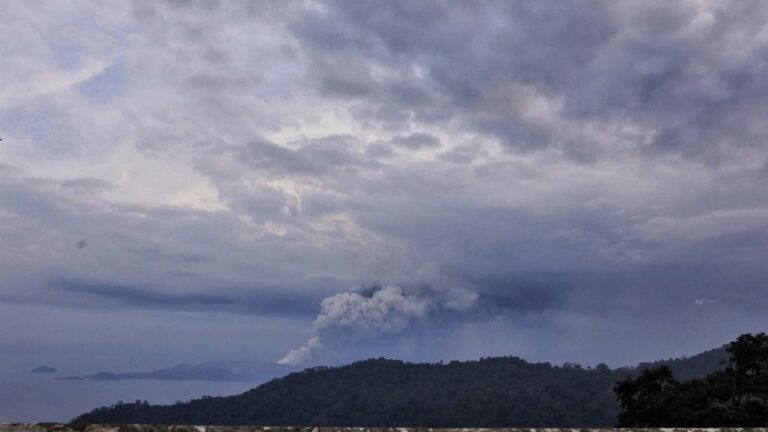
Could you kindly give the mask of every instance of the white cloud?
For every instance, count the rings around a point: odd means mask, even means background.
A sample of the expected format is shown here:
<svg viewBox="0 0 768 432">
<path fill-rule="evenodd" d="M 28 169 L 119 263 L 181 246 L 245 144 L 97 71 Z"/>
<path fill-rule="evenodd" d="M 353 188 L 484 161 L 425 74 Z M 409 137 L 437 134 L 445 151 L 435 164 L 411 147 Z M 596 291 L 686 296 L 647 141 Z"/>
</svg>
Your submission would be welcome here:
<svg viewBox="0 0 768 432">
<path fill-rule="evenodd" d="M 713 304 L 717 302 L 713 300 L 705 297 L 701 297 L 703 298 L 696 298 L 693 303 L 697 306 L 701 306 L 709 304 Z"/>
</svg>

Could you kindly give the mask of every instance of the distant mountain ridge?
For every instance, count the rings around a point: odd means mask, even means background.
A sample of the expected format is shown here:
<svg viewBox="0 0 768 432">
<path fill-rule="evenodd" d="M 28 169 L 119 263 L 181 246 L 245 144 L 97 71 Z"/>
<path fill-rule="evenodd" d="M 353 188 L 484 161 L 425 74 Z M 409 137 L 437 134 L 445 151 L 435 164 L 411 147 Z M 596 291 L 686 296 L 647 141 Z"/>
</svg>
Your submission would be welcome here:
<svg viewBox="0 0 768 432">
<path fill-rule="evenodd" d="M 31 373 L 37 373 L 41 374 L 52 373 L 56 373 L 57 371 L 58 370 L 50 366 L 42 365 L 36 367 L 29 371 Z"/>
<path fill-rule="evenodd" d="M 183 363 L 173 367 L 144 372 L 117 373 L 101 371 L 94 374 L 77 377 L 59 378 L 65 380 L 93 380 L 104 381 L 150 379 L 157 380 L 197 380 L 256 383 L 262 383 L 274 378 L 296 371 L 298 369 L 292 366 L 273 363 L 254 362 L 244 361 L 215 361 L 197 364 L 191 364 Z"/>
<path fill-rule="evenodd" d="M 671 368 L 676 379 L 683 381 L 704 377 L 719 368 L 720 362 L 727 358 L 728 356 L 725 344 L 724 346 L 706 351 L 693 356 L 680 358 L 641 363 L 632 369 L 637 369 L 641 370 L 666 365 Z"/>
<path fill-rule="evenodd" d="M 362 361 L 339 367 L 316 367 L 275 379 L 242 394 L 228 397 L 208 397 L 168 406 L 155 406 L 140 402 L 101 408 L 75 418 L 76 423 L 133 423 L 301 426 L 480 427 L 607 427 L 615 425 L 619 408 L 612 389 L 616 382 L 645 368 L 668 364 L 683 377 L 702 377 L 715 370 L 726 352 L 720 347 L 689 358 L 666 360 L 613 370 L 602 364 L 594 368 L 583 368 L 577 365 L 555 366 L 548 363 L 531 363 L 516 357 L 485 358 L 477 361 L 441 363 L 406 363 L 398 360 L 376 359 Z"/>
</svg>

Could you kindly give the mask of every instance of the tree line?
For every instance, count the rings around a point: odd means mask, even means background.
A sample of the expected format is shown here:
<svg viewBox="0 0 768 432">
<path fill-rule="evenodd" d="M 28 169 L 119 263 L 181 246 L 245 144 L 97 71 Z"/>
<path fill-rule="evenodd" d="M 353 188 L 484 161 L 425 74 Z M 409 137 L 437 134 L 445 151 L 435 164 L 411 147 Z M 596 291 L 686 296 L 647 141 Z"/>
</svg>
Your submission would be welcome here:
<svg viewBox="0 0 768 432">
<path fill-rule="evenodd" d="M 693 357 L 641 364 L 638 368 L 611 369 L 603 363 L 591 369 L 572 364 L 531 363 L 516 357 L 485 358 L 475 361 L 440 363 L 409 363 L 397 360 L 371 359 L 340 367 L 316 367 L 278 378 L 237 396 L 203 398 L 164 406 L 135 403 L 123 403 L 96 409 L 75 419 L 74 423 L 135 423 L 233 425 L 402 427 L 593 427 L 632 426 L 768 426 L 766 411 L 768 348 L 765 334 L 743 335 L 724 349 L 712 350 Z"/>
</svg>

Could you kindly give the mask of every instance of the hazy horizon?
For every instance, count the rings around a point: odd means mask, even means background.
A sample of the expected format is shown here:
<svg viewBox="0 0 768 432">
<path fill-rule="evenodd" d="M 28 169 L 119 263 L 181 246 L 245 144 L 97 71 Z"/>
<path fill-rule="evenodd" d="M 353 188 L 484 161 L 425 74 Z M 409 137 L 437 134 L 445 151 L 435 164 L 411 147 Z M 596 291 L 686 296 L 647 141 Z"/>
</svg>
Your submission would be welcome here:
<svg viewBox="0 0 768 432">
<path fill-rule="evenodd" d="M 301 368 L 278 373 L 273 369 L 257 380 L 228 381 L 210 378 L 191 379 L 155 378 L 94 379 L 89 376 L 98 371 L 85 368 L 81 365 L 59 369 L 49 363 L 38 366 L 54 367 L 55 372 L 38 373 L 28 370 L 0 369 L 0 424 L 11 422 L 68 422 L 76 416 L 90 411 L 95 408 L 111 406 L 121 402 L 131 403 L 138 400 L 157 405 L 166 405 L 200 398 L 204 396 L 231 396 L 241 394 L 275 378 L 279 378 Z M 639 363 L 666 360 L 670 358 L 644 359 L 633 364 L 615 366 L 609 365 L 612 369 L 638 366 Z M 105 372 L 118 373 L 150 372 L 146 369 L 114 370 L 107 367 Z M 149 369 L 154 370 L 169 369 L 176 365 L 164 365 Z M 596 363 L 579 365 L 587 369 L 596 367 Z M 350 363 L 326 364 L 326 366 L 345 366 Z M 694 357 L 698 352 L 679 357 Z M 563 362 L 560 366 L 568 367 L 569 362 Z M 479 357 L 465 360 L 480 360 Z M 77 376 L 81 379 L 66 379 Z M 441 359 L 446 363 L 452 359 Z"/>
</svg>

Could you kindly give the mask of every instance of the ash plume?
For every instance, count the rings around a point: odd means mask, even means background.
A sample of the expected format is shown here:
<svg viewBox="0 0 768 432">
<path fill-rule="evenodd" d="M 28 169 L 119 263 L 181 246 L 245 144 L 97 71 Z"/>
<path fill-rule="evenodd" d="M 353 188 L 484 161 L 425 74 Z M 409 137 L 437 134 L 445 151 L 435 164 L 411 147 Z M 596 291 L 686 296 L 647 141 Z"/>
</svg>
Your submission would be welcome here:
<svg viewBox="0 0 768 432">
<path fill-rule="evenodd" d="M 277 363 L 296 365 L 307 363 L 316 359 L 328 350 L 335 350 L 338 341 L 343 341 L 344 345 L 365 339 L 402 334 L 416 323 L 442 311 L 464 311 L 476 307 L 478 295 L 475 291 L 465 288 L 452 287 L 447 289 L 437 289 L 426 287 L 408 288 L 397 285 L 386 285 L 357 291 L 338 293 L 321 301 L 321 311 L 313 323 L 313 327 L 317 334 L 300 347 L 292 350 Z"/>
</svg>

